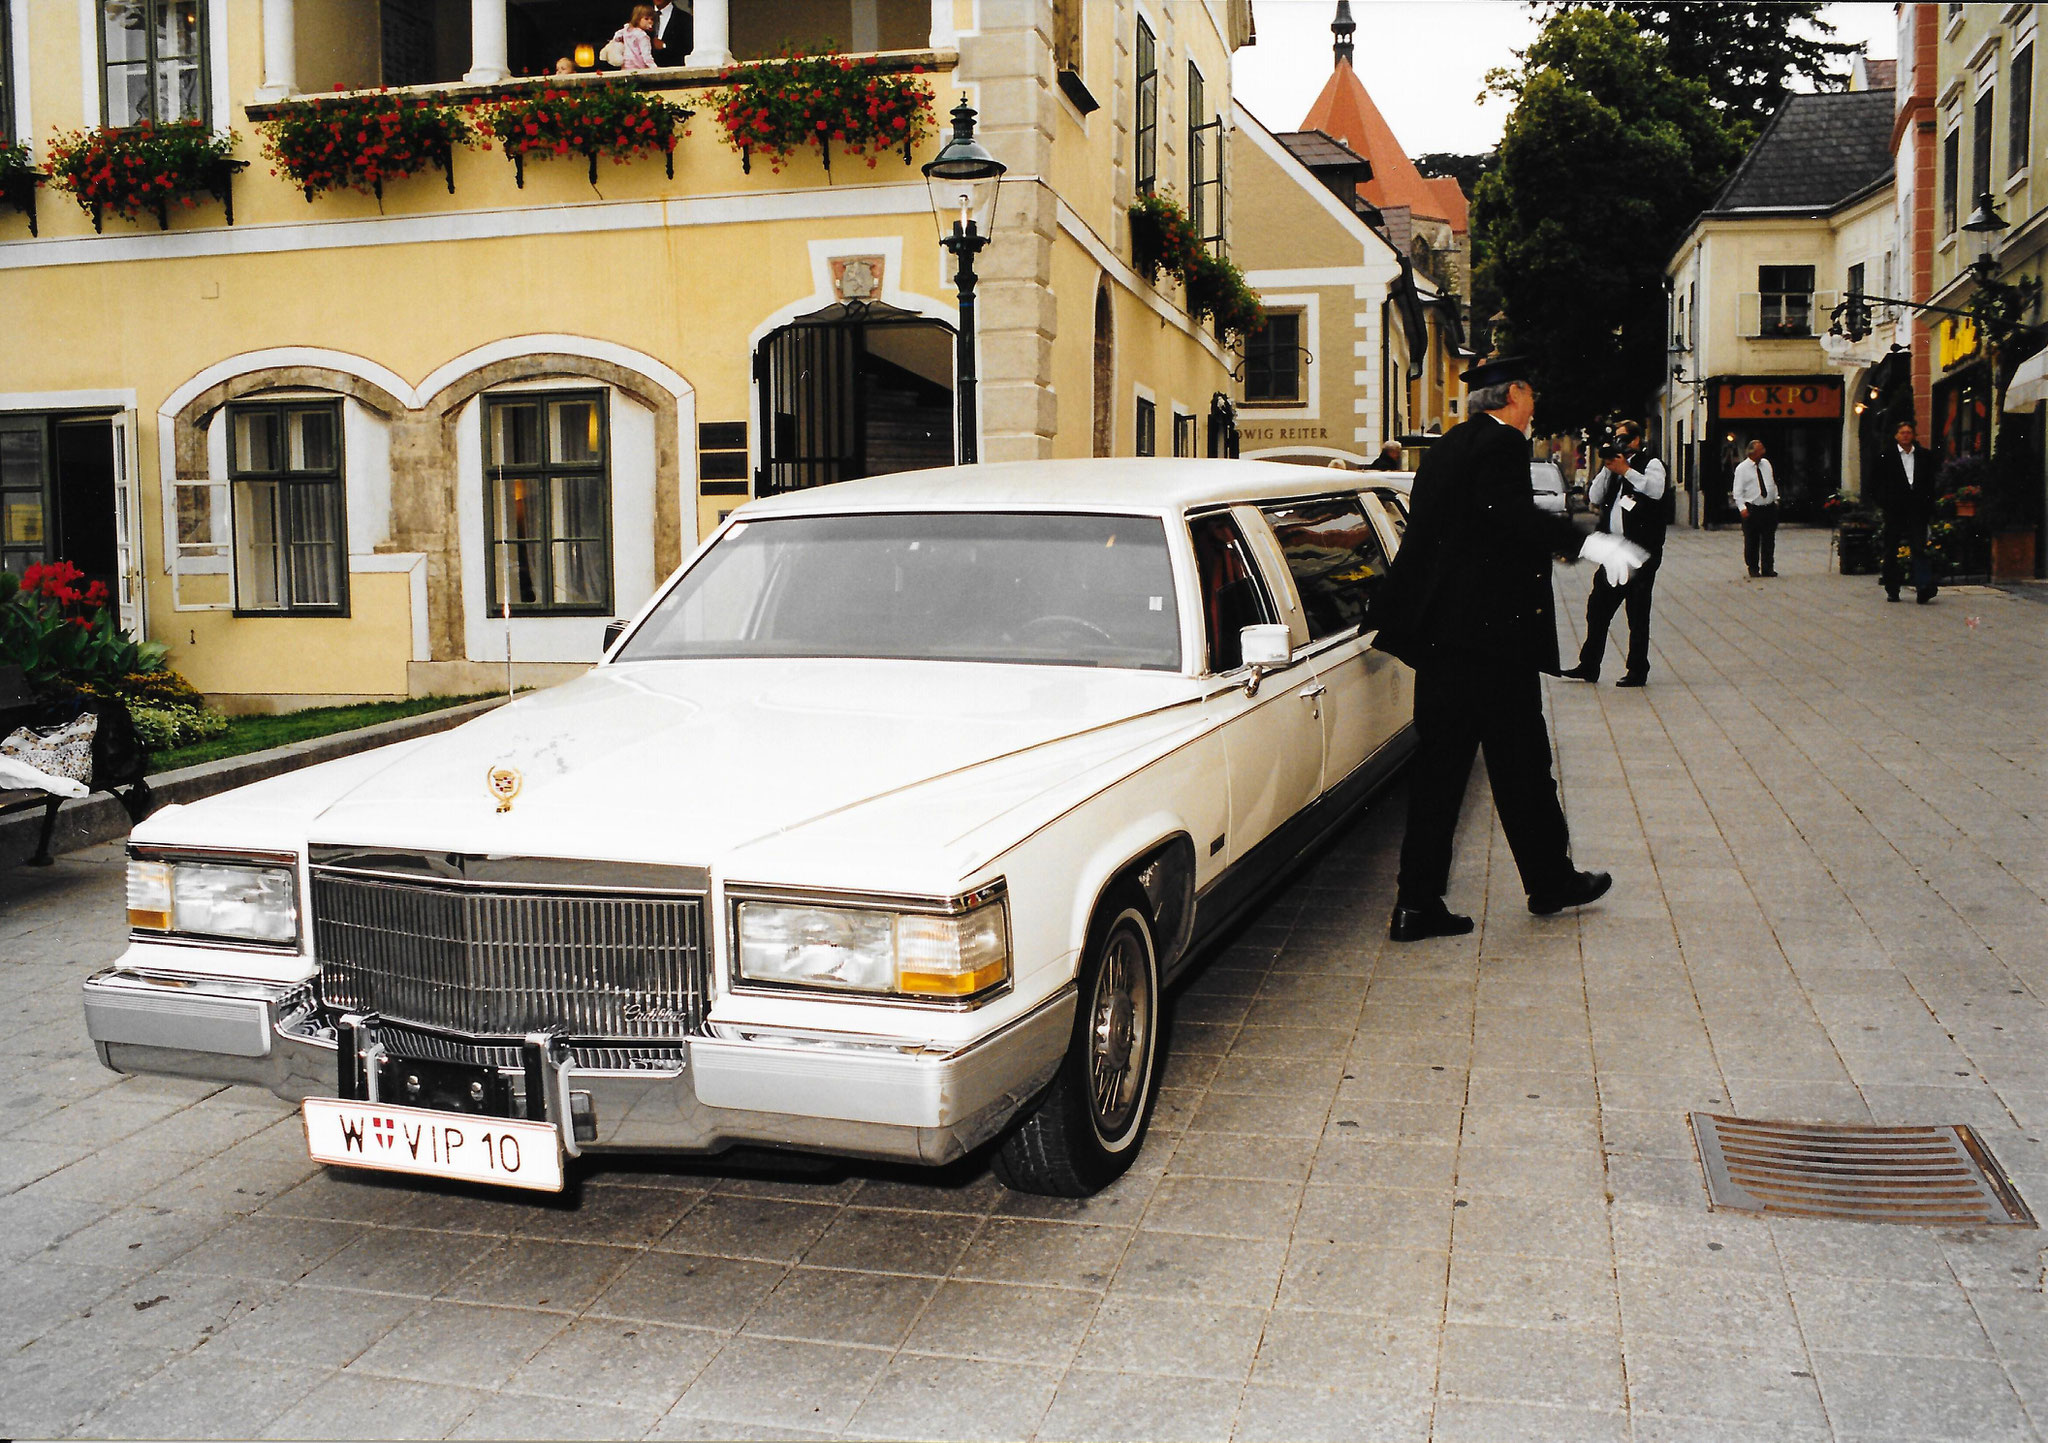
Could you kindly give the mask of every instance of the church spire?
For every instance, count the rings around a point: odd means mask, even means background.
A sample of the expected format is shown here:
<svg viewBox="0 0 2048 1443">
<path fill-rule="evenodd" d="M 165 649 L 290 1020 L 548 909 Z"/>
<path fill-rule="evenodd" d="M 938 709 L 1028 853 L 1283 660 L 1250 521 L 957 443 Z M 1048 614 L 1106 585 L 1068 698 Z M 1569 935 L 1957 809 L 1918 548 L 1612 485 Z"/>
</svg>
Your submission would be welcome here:
<svg viewBox="0 0 2048 1443">
<path fill-rule="evenodd" d="M 1349 0 L 1337 0 L 1336 17 L 1331 26 L 1334 39 L 1333 50 L 1336 64 L 1352 64 L 1354 48 L 1352 37 L 1356 27 L 1351 15 Z"/>
</svg>

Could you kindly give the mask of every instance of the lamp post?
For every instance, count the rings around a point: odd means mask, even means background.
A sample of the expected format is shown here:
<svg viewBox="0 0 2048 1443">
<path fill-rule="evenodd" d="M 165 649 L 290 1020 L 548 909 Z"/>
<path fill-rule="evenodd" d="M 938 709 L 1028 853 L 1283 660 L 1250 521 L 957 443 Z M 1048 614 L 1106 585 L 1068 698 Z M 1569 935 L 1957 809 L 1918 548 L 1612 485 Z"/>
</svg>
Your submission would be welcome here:
<svg viewBox="0 0 2048 1443">
<path fill-rule="evenodd" d="M 956 338 L 956 420 L 958 456 L 961 465 L 978 461 L 975 344 L 976 322 L 974 257 L 992 238 L 999 184 L 1007 168 L 983 147 L 974 136 L 975 111 L 963 98 L 953 110 L 953 133 L 934 158 L 922 168 L 927 181 L 935 220 L 941 230 L 940 245 L 955 256 L 960 325 Z M 945 230 L 951 215 L 950 234 Z"/>
</svg>

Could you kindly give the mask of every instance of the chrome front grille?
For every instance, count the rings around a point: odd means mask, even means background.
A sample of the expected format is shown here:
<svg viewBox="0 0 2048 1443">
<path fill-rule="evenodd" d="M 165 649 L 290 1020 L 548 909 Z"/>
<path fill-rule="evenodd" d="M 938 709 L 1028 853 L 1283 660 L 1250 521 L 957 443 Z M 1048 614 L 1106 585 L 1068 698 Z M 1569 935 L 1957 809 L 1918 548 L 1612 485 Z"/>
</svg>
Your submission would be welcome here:
<svg viewBox="0 0 2048 1443">
<path fill-rule="evenodd" d="M 551 890 L 539 885 L 496 886 L 463 878 L 459 858 L 439 858 L 433 878 L 390 874 L 392 854 L 380 855 L 378 876 L 321 864 L 316 851 L 312 883 L 313 928 L 324 1004 L 336 1011 L 374 1012 L 390 1020 L 471 1037 L 514 1038 L 549 1029 L 586 1041 L 632 1042 L 676 1039 L 698 1031 L 708 1004 L 702 896 Z M 573 864 L 579 884 L 602 872 L 594 864 Z"/>
</svg>

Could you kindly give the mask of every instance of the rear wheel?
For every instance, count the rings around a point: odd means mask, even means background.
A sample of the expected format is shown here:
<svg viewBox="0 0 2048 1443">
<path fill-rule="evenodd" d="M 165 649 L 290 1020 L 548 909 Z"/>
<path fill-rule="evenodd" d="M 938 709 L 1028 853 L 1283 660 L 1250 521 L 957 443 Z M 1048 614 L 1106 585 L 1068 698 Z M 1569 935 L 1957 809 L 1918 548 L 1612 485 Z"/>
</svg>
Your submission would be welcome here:
<svg viewBox="0 0 2048 1443">
<path fill-rule="evenodd" d="M 1054 1079 L 1034 1109 L 1004 1138 L 993 1159 L 993 1171 L 1006 1186 L 1022 1192 L 1071 1197 L 1090 1196 L 1127 1171 L 1140 1147 L 1151 1115 L 1159 1036 L 1158 966 L 1150 916 L 1136 891 L 1121 890 L 1111 895 L 1092 928 L 1077 983 L 1078 996 L 1072 1041 Z"/>
</svg>

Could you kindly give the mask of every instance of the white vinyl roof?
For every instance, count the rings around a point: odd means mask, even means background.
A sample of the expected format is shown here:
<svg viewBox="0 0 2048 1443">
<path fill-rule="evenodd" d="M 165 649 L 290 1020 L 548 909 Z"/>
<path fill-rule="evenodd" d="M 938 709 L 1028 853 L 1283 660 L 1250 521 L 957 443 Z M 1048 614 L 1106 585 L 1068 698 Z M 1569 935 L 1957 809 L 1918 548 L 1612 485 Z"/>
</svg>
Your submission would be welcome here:
<svg viewBox="0 0 2048 1443">
<path fill-rule="evenodd" d="M 897 473 L 805 489 L 752 501 L 736 513 L 736 520 L 782 515 L 935 509 L 1100 511 L 1117 513 L 1173 515 L 1208 505 L 1360 490 L 1387 483 L 1405 491 L 1406 475 L 1244 460 L 1171 458 L 1100 458 L 1012 462 Z"/>
</svg>

